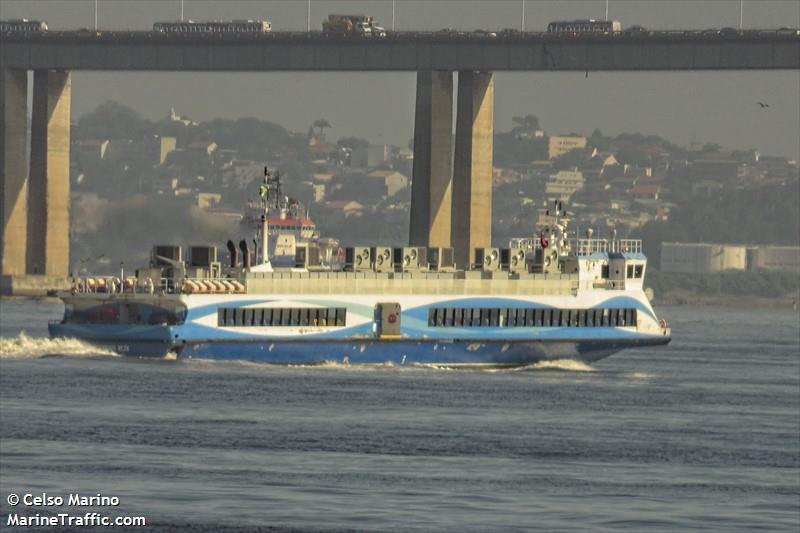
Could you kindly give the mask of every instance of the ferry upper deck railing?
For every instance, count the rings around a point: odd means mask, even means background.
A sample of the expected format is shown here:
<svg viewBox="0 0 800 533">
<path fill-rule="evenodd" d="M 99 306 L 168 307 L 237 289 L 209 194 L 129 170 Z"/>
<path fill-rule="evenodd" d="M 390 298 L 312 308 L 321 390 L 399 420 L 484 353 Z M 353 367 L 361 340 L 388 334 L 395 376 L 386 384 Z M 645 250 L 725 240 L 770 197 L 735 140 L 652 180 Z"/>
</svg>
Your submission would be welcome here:
<svg viewBox="0 0 800 533">
<path fill-rule="evenodd" d="M 616 239 L 584 238 L 572 238 L 568 240 L 571 251 L 578 256 L 585 256 L 597 253 L 642 253 L 642 241 L 639 239 Z M 530 237 L 528 238 L 512 238 L 508 245 L 513 248 L 521 248 L 528 251 L 533 251 L 542 248 L 540 238 Z"/>
</svg>

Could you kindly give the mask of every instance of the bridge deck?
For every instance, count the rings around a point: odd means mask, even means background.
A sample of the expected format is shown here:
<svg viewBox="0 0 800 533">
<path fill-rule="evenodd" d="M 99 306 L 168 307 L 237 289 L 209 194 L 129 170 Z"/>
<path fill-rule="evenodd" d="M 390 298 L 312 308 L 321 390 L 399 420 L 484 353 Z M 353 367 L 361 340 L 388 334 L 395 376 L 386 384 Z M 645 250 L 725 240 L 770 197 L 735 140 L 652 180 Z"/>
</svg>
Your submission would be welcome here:
<svg viewBox="0 0 800 533">
<path fill-rule="evenodd" d="M 606 35 L 572 35 L 537 33 L 488 35 L 462 32 L 394 33 L 384 38 L 327 36 L 319 32 L 273 32 L 261 35 L 176 35 L 151 32 L 49 32 L 42 34 L 7 34 L 0 36 L 0 65 L 5 68 L 87 70 L 277 71 L 285 70 L 358 71 L 480 70 L 489 71 L 572 71 L 800 69 L 800 37 L 795 30 L 761 30 L 740 33 L 669 31 Z"/>
</svg>

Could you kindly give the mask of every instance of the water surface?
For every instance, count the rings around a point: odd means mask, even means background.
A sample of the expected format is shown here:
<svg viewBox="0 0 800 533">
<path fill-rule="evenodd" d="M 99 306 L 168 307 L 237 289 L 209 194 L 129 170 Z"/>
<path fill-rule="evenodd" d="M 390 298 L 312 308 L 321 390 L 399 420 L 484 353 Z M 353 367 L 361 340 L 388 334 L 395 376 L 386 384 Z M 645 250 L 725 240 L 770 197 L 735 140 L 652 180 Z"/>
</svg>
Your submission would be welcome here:
<svg viewBox="0 0 800 533">
<path fill-rule="evenodd" d="M 674 341 L 667 347 L 625 351 L 590 366 L 571 361 L 543 364 L 523 370 L 477 371 L 398 367 L 279 367 L 237 362 L 150 361 L 107 355 L 76 341 L 47 341 L 45 324 L 62 313 L 58 303 L 0 301 L 0 507 L 4 521 L 10 509 L 5 500 L 8 492 L 88 493 L 119 496 L 121 503 L 114 513 L 143 515 L 161 530 L 231 531 L 271 525 L 277 530 L 460 531 L 534 530 L 596 531 L 627 530 L 796 531 L 800 525 L 800 341 L 797 312 L 675 307 L 658 309 L 673 328 Z"/>
</svg>

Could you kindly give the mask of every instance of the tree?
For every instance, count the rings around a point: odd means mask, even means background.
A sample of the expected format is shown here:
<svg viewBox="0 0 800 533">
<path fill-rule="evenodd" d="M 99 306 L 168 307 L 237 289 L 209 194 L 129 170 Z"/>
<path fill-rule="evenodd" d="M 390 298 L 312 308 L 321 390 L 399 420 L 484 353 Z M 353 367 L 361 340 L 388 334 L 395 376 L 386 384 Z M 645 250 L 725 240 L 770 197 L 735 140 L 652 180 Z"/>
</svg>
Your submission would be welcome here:
<svg viewBox="0 0 800 533">
<path fill-rule="evenodd" d="M 539 121 L 537 115 L 528 114 L 524 116 L 518 116 L 512 117 L 512 121 L 517 126 L 513 129 L 516 130 L 534 131 L 540 129 Z"/>
<path fill-rule="evenodd" d="M 75 130 L 75 137 L 79 139 L 140 139 L 151 129 L 152 125 L 148 120 L 144 119 L 134 110 L 122 104 L 111 101 L 107 101 L 94 110 L 86 114 L 79 120 Z"/>
<path fill-rule="evenodd" d="M 319 119 L 314 121 L 313 125 L 319 129 L 319 134 L 320 140 L 324 140 L 325 136 L 324 135 L 324 129 L 332 127 L 331 123 L 325 119 Z"/>
</svg>

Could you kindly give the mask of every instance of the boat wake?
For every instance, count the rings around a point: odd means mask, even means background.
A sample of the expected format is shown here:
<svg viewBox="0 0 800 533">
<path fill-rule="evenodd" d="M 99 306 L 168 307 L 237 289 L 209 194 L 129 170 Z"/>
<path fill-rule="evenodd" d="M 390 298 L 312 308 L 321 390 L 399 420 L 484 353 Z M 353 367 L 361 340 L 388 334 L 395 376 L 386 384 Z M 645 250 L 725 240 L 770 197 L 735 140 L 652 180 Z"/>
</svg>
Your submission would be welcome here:
<svg viewBox="0 0 800 533">
<path fill-rule="evenodd" d="M 81 357 L 113 356 L 118 357 L 116 353 L 92 345 L 75 339 L 59 338 L 55 339 L 27 337 L 24 332 L 15 338 L 0 338 L 0 360 L 13 359 L 35 359 L 50 356 Z"/>
<path fill-rule="evenodd" d="M 524 366 L 499 366 L 466 364 L 443 364 L 415 363 L 400 365 L 390 362 L 379 364 L 351 364 L 346 360 L 342 362 L 329 360 L 316 363 L 298 364 L 279 364 L 241 360 L 218 360 L 188 359 L 192 364 L 201 365 L 217 365 L 280 369 L 309 369 L 325 371 L 368 372 L 429 371 L 450 371 L 502 373 L 536 371 L 597 372 L 595 368 L 585 362 L 569 359 L 550 360 Z"/>
<path fill-rule="evenodd" d="M 556 360 L 541 361 L 523 368 L 527 370 L 553 370 L 577 372 L 594 372 L 597 370 L 589 364 L 581 361 L 570 359 L 560 359 Z"/>
</svg>

